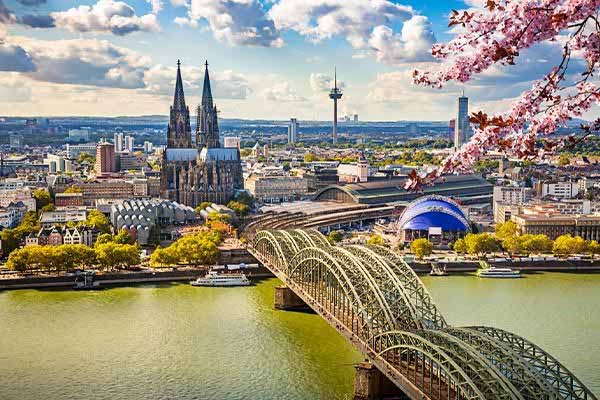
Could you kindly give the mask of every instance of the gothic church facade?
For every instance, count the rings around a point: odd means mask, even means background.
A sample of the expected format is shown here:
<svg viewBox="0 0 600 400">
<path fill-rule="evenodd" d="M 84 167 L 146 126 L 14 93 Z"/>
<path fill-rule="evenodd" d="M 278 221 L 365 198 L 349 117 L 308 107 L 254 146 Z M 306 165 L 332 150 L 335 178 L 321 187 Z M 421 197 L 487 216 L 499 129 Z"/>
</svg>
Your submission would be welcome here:
<svg viewBox="0 0 600 400">
<path fill-rule="evenodd" d="M 207 201 L 221 204 L 225 204 L 234 197 L 236 190 L 243 188 L 243 179 L 239 148 L 223 148 L 220 143 L 216 104 L 214 106 L 207 63 L 205 72 L 201 105 L 197 109 L 196 139 L 194 144 L 192 137 L 189 108 L 186 106 L 179 60 L 173 104 L 170 109 L 170 117 L 167 132 L 167 146 L 161 162 L 161 197 L 193 207 Z"/>
</svg>

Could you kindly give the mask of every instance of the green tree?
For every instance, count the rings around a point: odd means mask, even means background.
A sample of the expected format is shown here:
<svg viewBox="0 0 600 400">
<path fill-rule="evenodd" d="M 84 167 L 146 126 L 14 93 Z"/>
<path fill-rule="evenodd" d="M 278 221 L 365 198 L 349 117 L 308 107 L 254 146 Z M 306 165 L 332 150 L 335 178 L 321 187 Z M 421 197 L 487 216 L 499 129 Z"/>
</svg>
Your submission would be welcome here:
<svg viewBox="0 0 600 400">
<path fill-rule="evenodd" d="M 99 235 L 95 243 L 95 246 L 99 246 L 99 245 L 108 243 L 113 241 L 113 236 L 107 233 L 103 233 Z"/>
<path fill-rule="evenodd" d="M 476 255 L 482 257 L 489 253 L 499 250 L 500 246 L 498 240 L 493 236 L 488 233 L 476 234 L 469 233 L 465 237 L 465 241 L 467 249 L 469 254 Z"/>
<path fill-rule="evenodd" d="M 559 161 L 558 162 L 559 166 L 566 166 L 570 164 L 570 155 L 566 153 L 562 153 L 559 157 Z"/>
<path fill-rule="evenodd" d="M 68 271 L 77 268 L 87 267 L 93 265 L 95 261 L 95 254 L 94 249 L 82 244 L 65 244 L 57 247 L 57 252 L 64 264 L 63 270 L 64 269 Z"/>
<path fill-rule="evenodd" d="M 504 241 L 505 238 L 517 236 L 518 234 L 518 225 L 514 222 L 509 220 L 504 223 L 497 224 L 495 230 L 496 236 Z"/>
<path fill-rule="evenodd" d="M 367 240 L 367 244 L 370 245 L 378 245 L 380 246 L 384 244 L 384 240 L 381 236 L 377 235 L 373 235 Z"/>
<path fill-rule="evenodd" d="M 315 162 L 320 160 L 319 157 L 314 154 L 314 153 L 309 152 L 305 154 L 304 158 L 304 162 L 306 163 Z"/>
<path fill-rule="evenodd" d="M 198 214 L 203 210 L 212 205 L 212 202 L 206 201 L 201 203 L 195 208 L 195 212 Z"/>
<path fill-rule="evenodd" d="M 580 254 L 586 252 L 586 243 L 584 239 L 579 236 L 574 237 L 570 234 L 566 234 L 558 237 L 554 242 L 552 250 L 553 250 L 554 254 L 561 256 L 567 256 L 573 254 Z"/>
<path fill-rule="evenodd" d="M 412 241 L 411 246 L 411 251 L 420 259 L 427 256 L 431 255 L 433 250 L 433 243 L 427 239 L 423 238 Z"/>
<path fill-rule="evenodd" d="M 103 233 L 110 233 L 111 229 L 110 223 L 107 217 L 103 213 L 98 210 L 93 210 L 88 213 L 86 221 L 85 220 L 85 225 L 90 226 L 97 229 Z"/>
<path fill-rule="evenodd" d="M 21 235 L 17 229 L 5 229 L 0 232 L 0 238 L 2 242 L 2 250 L 5 256 L 11 254 L 14 250 L 18 248 L 20 243 Z"/>
<path fill-rule="evenodd" d="M 31 265 L 30 261 L 29 252 L 26 247 L 22 249 L 17 249 L 11 252 L 6 263 L 6 267 L 11 270 L 18 271 L 22 272 L 27 270 Z"/>
<path fill-rule="evenodd" d="M 242 218 L 248 214 L 250 210 L 250 209 L 249 205 L 233 200 L 226 205 L 235 212 L 238 216 L 238 217 Z"/>
<path fill-rule="evenodd" d="M 51 202 L 51 198 L 50 194 L 47 190 L 43 189 L 36 189 L 33 193 L 33 197 L 35 198 L 36 202 L 36 206 L 38 210 L 47 205 Z"/>
<path fill-rule="evenodd" d="M 95 257 L 99 265 L 103 268 L 109 270 L 119 267 L 123 267 L 140 264 L 139 248 L 137 245 L 125 244 L 120 244 L 112 242 L 102 244 L 95 246 Z"/>
<path fill-rule="evenodd" d="M 237 195 L 235 199 L 238 203 L 239 202 L 247 205 L 251 207 L 254 201 L 255 200 L 253 196 L 246 191 L 240 191 Z"/>
<path fill-rule="evenodd" d="M 130 244 L 134 241 L 133 240 L 128 230 L 124 229 L 121 229 L 112 239 L 112 241 L 118 244 Z"/>
<path fill-rule="evenodd" d="M 42 212 L 48 212 L 55 211 L 56 208 L 54 204 L 52 203 L 48 203 L 39 210 Z"/>
<path fill-rule="evenodd" d="M 152 266 L 162 267 L 166 266 L 170 266 L 174 265 L 178 263 L 180 258 L 178 254 L 175 246 L 168 246 L 170 247 L 163 248 L 159 247 L 153 252 L 150 258 L 150 262 Z"/>
<path fill-rule="evenodd" d="M 454 251 L 459 254 L 466 254 L 468 253 L 468 249 L 465 240 L 462 238 L 460 238 L 456 240 L 453 246 Z"/>
<path fill-rule="evenodd" d="M 93 164 L 95 163 L 95 159 L 94 156 L 91 155 L 84 151 L 85 152 L 81 152 L 77 159 L 78 164 L 79 163 L 83 163 L 87 162 L 89 164 Z"/>
<path fill-rule="evenodd" d="M 189 264 L 196 265 L 201 265 L 212 264 L 217 259 L 219 252 L 217 244 L 216 237 L 210 235 L 205 232 L 201 232 L 200 234 L 188 235 L 181 238 L 176 242 L 177 253 L 183 261 Z"/>
<path fill-rule="evenodd" d="M 595 257 L 595 255 L 600 254 L 600 242 L 599 244 L 596 240 L 592 240 L 587 243 L 587 253 L 591 254 L 593 260 Z"/>
<path fill-rule="evenodd" d="M 208 221 L 217 221 L 225 223 L 229 223 L 231 220 L 231 216 L 226 214 L 222 214 L 218 212 L 214 211 L 209 213 L 208 217 Z"/>
<path fill-rule="evenodd" d="M 505 237 L 502 241 L 502 247 L 509 255 L 520 254 L 524 252 L 524 246 L 523 237 L 514 235 L 516 236 L 511 236 Z"/>
<path fill-rule="evenodd" d="M 327 238 L 330 243 L 334 244 L 342 241 L 343 239 L 343 233 L 340 231 L 332 231 L 328 234 Z"/>
<path fill-rule="evenodd" d="M 544 253 L 552 251 L 553 245 L 553 241 L 545 235 L 541 234 L 537 235 L 532 235 L 528 234 L 521 237 L 523 249 L 527 254 L 536 253 Z"/>
</svg>

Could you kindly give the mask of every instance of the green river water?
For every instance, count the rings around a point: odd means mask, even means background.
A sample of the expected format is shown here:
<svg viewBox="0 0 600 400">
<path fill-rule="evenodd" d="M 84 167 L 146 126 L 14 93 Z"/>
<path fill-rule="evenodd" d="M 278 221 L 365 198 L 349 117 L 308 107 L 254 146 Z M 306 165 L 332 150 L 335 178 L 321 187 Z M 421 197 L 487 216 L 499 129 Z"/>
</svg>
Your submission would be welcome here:
<svg viewBox="0 0 600 400">
<path fill-rule="evenodd" d="M 267 279 L 246 288 L 198 288 L 183 284 L 146 285 L 130 287 L 118 287 L 96 292 L 82 292 L 47 290 L 0 291 L 0 400 L 57 399 L 254 399 L 351 399 L 354 364 L 363 357 L 317 315 L 273 310 L 273 294 L 277 279 Z M 483 280 L 470 275 L 423 279 L 446 318 L 453 325 L 485 324 L 507 329 L 534 341 L 557 357 L 596 393 L 600 393 L 600 274 L 530 274 L 519 280 Z"/>
</svg>

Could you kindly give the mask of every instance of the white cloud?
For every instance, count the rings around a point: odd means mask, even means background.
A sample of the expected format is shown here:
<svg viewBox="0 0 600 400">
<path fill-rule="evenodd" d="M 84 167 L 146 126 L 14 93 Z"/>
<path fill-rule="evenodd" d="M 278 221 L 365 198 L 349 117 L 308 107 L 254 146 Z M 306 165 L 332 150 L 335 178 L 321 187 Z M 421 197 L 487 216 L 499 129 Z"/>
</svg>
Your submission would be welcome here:
<svg viewBox="0 0 600 400">
<path fill-rule="evenodd" d="M 384 25 L 407 20 L 413 16 L 413 7 L 396 4 L 387 0 L 282 0 L 273 6 L 269 13 L 277 28 L 294 30 L 316 42 L 336 36 L 343 36 L 351 43 L 354 48 L 364 48 L 373 29 L 377 26 Z"/>
<path fill-rule="evenodd" d="M 28 77 L 40 81 L 59 83 L 87 85 L 122 88 L 141 88 L 145 86 L 143 78 L 146 67 L 151 62 L 148 58 L 128 49 L 115 46 L 105 40 L 87 39 L 58 40 L 46 41 L 20 37 L 9 37 L 10 45 L 22 47 L 30 57 L 32 62 L 35 66 L 35 70 L 25 73 Z"/>
<path fill-rule="evenodd" d="M 11 103 L 18 102 L 28 102 L 31 98 L 31 88 L 25 84 L 26 83 L 19 79 L 18 74 L 9 74 L 0 76 L 0 102 L 7 102 Z"/>
<path fill-rule="evenodd" d="M 56 26 L 65 28 L 73 32 L 108 32 L 118 35 L 124 35 L 138 31 L 143 31 L 156 32 L 162 30 L 155 14 L 149 14 L 137 16 L 134 9 L 126 3 L 120 1 L 106 0 L 99 0 L 92 6 L 82 5 L 76 8 L 72 8 L 66 11 L 58 12 L 54 12 L 50 14 L 55 21 Z"/>
<path fill-rule="evenodd" d="M 431 48 L 435 41 L 435 37 L 431 28 L 431 22 L 424 16 L 416 15 L 404 23 L 400 34 L 394 33 L 392 29 L 383 25 L 375 27 L 369 40 L 369 45 L 374 53 L 378 61 L 393 65 L 409 62 L 413 62 L 432 61 Z"/>
<path fill-rule="evenodd" d="M 262 93 L 262 97 L 266 100 L 278 102 L 297 102 L 306 101 L 307 99 L 299 94 L 297 91 L 290 87 L 289 82 L 282 82 L 264 90 Z"/>
<path fill-rule="evenodd" d="M 161 11 L 163 6 L 162 1 L 163 0 L 146 0 L 152 7 L 152 13 L 156 14 L 160 12 Z"/>
<path fill-rule="evenodd" d="M 211 87 L 214 99 L 246 99 L 253 91 L 247 78 L 243 75 L 230 70 L 223 71 L 209 71 L 211 80 Z M 146 85 L 145 91 L 156 94 L 172 96 L 175 85 L 176 71 L 176 67 L 157 65 L 145 71 L 144 78 Z M 182 66 L 182 78 L 184 82 L 184 90 L 187 97 L 200 96 L 203 87 L 204 67 Z"/>
<path fill-rule="evenodd" d="M 241 45 L 271 47 L 281 47 L 284 43 L 279 32 L 275 27 L 273 21 L 266 16 L 262 4 L 257 0 L 192 0 L 187 4 L 188 10 L 188 18 L 176 17 L 175 22 L 180 25 L 198 26 L 199 21 L 206 21 L 217 40 L 223 41 L 233 46 Z M 181 2 L 177 1 L 177 5 L 181 5 Z"/>
<path fill-rule="evenodd" d="M 318 73 L 311 73 L 309 80 L 312 90 L 316 92 L 329 92 L 333 88 L 334 84 L 334 77 L 330 76 L 326 74 Z M 337 84 L 338 88 L 342 89 L 346 86 L 344 82 L 338 79 Z"/>
</svg>

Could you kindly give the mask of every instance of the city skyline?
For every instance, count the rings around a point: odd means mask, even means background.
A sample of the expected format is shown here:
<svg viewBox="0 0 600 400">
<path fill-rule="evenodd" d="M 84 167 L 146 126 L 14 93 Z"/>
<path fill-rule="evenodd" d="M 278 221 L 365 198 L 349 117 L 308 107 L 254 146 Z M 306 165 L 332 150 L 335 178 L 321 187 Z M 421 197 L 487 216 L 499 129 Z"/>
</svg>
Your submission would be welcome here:
<svg viewBox="0 0 600 400">
<path fill-rule="evenodd" d="M 332 85 L 334 64 L 340 66 L 338 74 L 345 98 L 340 101 L 340 116 L 358 114 L 362 120 L 381 121 L 410 120 L 448 120 L 456 114 L 454 104 L 463 89 L 470 100 L 472 110 L 502 111 L 546 65 L 550 67 L 561 55 L 560 45 L 545 43 L 523 51 L 514 68 L 495 67 L 468 84 L 453 84 L 440 91 L 411 85 L 412 69 L 435 66 L 430 51 L 432 44 L 452 39 L 455 30 L 447 28 L 447 16 L 453 10 L 479 6 L 479 0 L 454 1 L 441 4 L 421 1 L 381 2 L 315 0 L 305 4 L 293 0 L 232 2 L 220 1 L 188 1 L 96 0 L 79 2 L 79 7 L 66 0 L 32 1 L 0 0 L 0 114 L 7 116 L 68 116 L 163 115 L 173 87 L 177 59 L 181 59 L 183 72 L 191 103 L 200 103 L 204 59 L 211 59 L 215 97 L 224 118 L 271 119 L 330 120 L 330 101 L 327 95 Z M 590 118 L 598 112 L 597 108 L 586 116 Z M 575 57 L 574 64 L 584 63 Z"/>
</svg>

